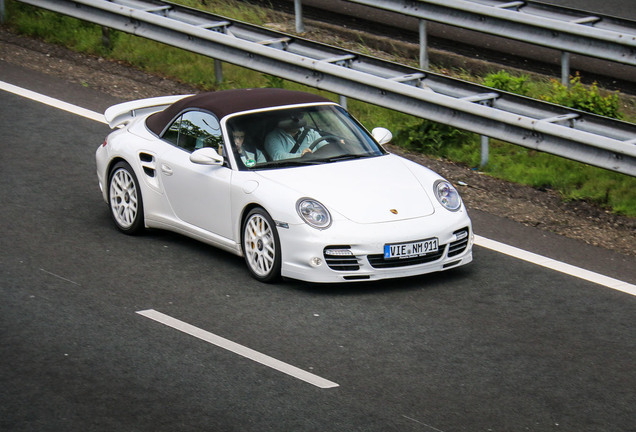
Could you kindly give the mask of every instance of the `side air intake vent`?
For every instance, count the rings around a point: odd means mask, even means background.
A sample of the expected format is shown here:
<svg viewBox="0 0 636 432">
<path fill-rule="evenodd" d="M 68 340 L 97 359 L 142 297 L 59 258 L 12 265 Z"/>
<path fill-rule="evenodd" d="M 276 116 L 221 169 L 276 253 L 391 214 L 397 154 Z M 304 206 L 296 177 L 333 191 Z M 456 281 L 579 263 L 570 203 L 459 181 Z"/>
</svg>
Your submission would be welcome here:
<svg viewBox="0 0 636 432">
<path fill-rule="evenodd" d="M 332 246 L 328 246 L 324 248 L 323 253 L 326 263 L 332 270 L 339 271 L 356 271 L 360 269 L 359 260 L 352 252 L 349 245 L 336 245 Z"/>
<path fill-rule="evenodd" d="M 143 171 L 149 177 L 154 178 L 156 174 L 155 163 L 155 159 L 152 154 L 141 152 L 143 153 L 139 153 L 139 157 Z"/>
<path fill-rule="evenodd" d="M 449 248 L 448 257 L 452 257 L 458 255 L 462 253 L 466 250 L 468 244 L 469 236 L 469 231 L 467 227 L 462 229 L 458 230 L 453 233 L 456 236 L 457 240 L 449 244 Z"/>
</svg>

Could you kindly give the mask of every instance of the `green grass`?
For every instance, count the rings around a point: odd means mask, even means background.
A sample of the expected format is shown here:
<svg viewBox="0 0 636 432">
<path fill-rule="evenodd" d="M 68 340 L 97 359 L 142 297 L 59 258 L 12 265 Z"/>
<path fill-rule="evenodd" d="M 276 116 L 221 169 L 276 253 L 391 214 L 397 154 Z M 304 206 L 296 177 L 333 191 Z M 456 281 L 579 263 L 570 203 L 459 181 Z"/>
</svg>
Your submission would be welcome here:
<svg viewBox="0 0 636 432">
<path fill-rule="evenodd" d="M 101 27 L 8 0 L 6 4 L 6 25 L 15 31 L 84 53 L 123 62 L 146 71 L 194 85 L 203 90 L 215 90 L 228 88 L 282 86 L 292 89 L 310 90 L 337 101 L 337 96 L 229 64 L 223 64 L 224 82 L 216 84 L 213 60 L 208 58 L 120 32 L 110 31 L 110 47 L 103 46 Z M 491 139 L 489 163 L 482 170 L 492 176 L 527 185 L 559 191 L 565 200 L 583 200 L 593 202 L 616 213 L 636 217 L 636 178 L 612 172 Z M 395 134 L 394 144 L 463 163 L 470 167 L 478 167 L 480 160 L 480 137 L 470 133 L 449 131 L 441 125 L 421 125 L 422 120 L 401 113 L 349 99 L 347 108 L 369 129 L 378 126 L 389 127 Z M 590 90 L 577 86 L 577 95 L 566 94 L 551 80 L 525 76 L 512 76 L 495 71 L 488 77 L 473 76 L 466 70 L 450 71 L 444 68 L 444 72 L 465 80 L 491 85 L 539 99 L 552 100 L 556 98 L 580 100 L 582 90 L 584 100 L 593 98 L 586 96 Z M 178 0 L 181 5 L 207 10 L 215 14 L 259 25 L 277 21 L 270 11 L 236 0 Z M 618 104 L 616 114 L 627 121 L 636 122 L 636 99 L 610 94 L 598 89 L 591 89 L 600 93 L 594 95 L 595 103 L 605 106 L 615 97 Z"/>
<path fill-rule="evenodd" d="M 619 214 L 636 217 L 636 178 L 608 171 L 544 153 L 497 141 L 491 141 L 490 146 L 489 163 L 485 170 L 489 174 L 500 179 L 512 179 L 516 182 L 542 189 L 557 190 L 565 201 L 581 200 L 590 202 Z M 460 161 L 475 167 L 480 161 L 479 142 L 450 153 L 449 159 Z"/>
</svg>

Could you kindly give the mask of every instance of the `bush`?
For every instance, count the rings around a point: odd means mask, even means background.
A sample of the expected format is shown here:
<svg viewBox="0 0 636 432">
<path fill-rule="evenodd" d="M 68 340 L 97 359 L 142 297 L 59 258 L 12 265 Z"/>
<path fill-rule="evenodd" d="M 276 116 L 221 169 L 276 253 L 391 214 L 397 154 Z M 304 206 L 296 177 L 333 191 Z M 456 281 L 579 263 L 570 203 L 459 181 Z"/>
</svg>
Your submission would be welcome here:
<svg viewBox="0 0 636 432">
<path fill-rule="evenodd" d="M 527 95 L 529 90 L 527 87 L 528 79 L 528 75 L 514 76 L 503 70 L 496 73 L 492 73 L 485 76 L 483 80 L 484 85 L 504 91 L 523 95 Z"/>
<path fill-rule="evenodd" d="M 433 155 L 444 157 L 448 155 L 450 148 L 462 146 L 471 134 L 447 125 L 426 120 L 423 120 L 414 124 L 408 125 L 403 128 L 398 130 L 396 134 L 396 141 L 402 146 L 411 150 Z"/>
<path fill-rule="evenodd" d="M 571 78 L 569 87 L 554 79 L 552 81 L 552 94 L 542 98 L 547 101 L 579 110 L 612 118 L 621 119 L 619 98 L 617 93 L 611 93 L 606 96 L 602 96 L 595 81 L 589 88 L 581 83 L 580 75 L 578 73 Z"/>
</svg>

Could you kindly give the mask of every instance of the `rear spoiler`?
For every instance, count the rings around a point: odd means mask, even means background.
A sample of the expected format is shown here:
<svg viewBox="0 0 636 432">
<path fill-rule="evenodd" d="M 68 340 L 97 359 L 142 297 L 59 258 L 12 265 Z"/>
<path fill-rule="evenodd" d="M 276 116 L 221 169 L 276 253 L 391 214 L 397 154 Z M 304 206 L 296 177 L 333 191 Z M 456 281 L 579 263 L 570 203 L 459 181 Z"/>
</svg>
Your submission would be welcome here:
<svg viewBox="0 0 636 432">
<path fill-rule="evenodd" d="M 105 120 L 109 125 L 112 128 L 127 124 L 135 117 L 144 115 L 160 111 L 179 100 L 190 95 L 174 95 L 172 96 L 166 96 L 142 99 L 126 102 L 109 107 L 104 113 Z"/>
</svg>

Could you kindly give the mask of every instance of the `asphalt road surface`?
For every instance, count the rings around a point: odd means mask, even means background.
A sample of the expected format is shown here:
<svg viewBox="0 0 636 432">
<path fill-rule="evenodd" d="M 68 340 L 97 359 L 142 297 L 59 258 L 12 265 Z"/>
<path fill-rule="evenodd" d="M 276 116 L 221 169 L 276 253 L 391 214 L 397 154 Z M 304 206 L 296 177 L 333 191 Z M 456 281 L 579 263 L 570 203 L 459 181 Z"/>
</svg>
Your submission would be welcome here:
<svg viewBox="0 0 636 432">
<path fill-rule="evenodd" d="M 0 384 L 0 431 L 505 431 L 636 431 L 636 402 L 636 301 L 636 297 L 476 246 L 472 265 L 448 272 L 395 281 L 337 286 L 316 286 L 290 281 L 269 286 L 250 279 L 242 259 L 178 235 L 154 230 L 140 237 L 125 236 L 114 228 L 97 186 L 93 153 L 109 131 L 106 125 L 0 90 L 0 202 Z M 510 241 L 552 249 L 555 255 L 577 256 L 577 265 L 603 266 L 605 274 L 635 283 L 634 266 L 617 255 L 577 242 L 563 240 L 483 214 L 474 213 L 477 234 L 505 236 Z M 0 78 L 100 112 L 115 101 L 92 90 L 49 79 L 0 62 Z M 147 317 L 146 310 L 179 320 L 177 327 L 195 326 L 198 338 Z M 255 361 L 212 343 L 220 337 L 254 353 Z M 322 387 L 289 373 L 297 369 L 333 384 Z M 267 365 L 268 358 L 286 363 L 278 370 Z"/>
</svg>

